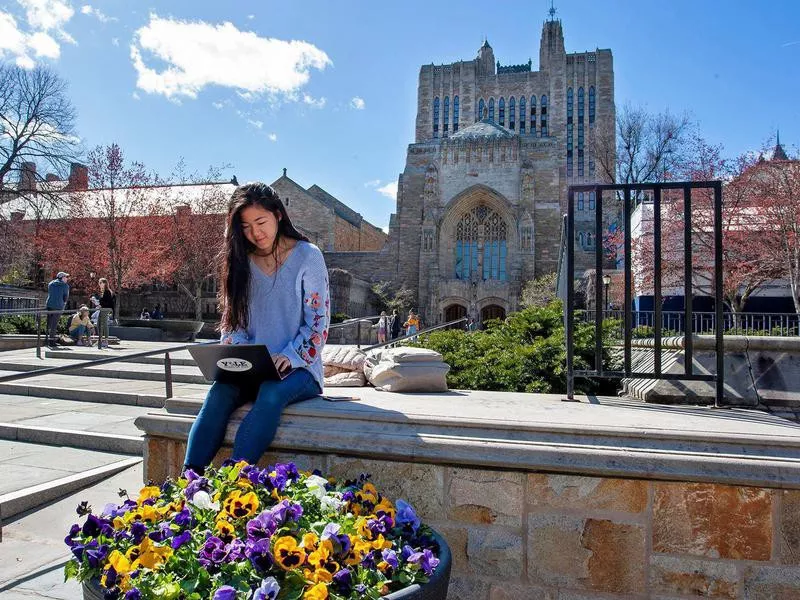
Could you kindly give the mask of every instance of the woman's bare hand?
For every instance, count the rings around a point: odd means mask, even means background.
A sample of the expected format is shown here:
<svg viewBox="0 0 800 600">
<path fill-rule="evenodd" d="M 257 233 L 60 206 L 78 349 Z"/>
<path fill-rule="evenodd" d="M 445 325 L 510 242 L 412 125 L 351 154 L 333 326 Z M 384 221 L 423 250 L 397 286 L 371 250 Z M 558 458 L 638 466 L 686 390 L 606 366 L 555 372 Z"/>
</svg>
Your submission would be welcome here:
<svg viewBox="0 0 800 600">
<path fill-rule="evenodd" d="M 278 372 L 282 373 L 289 370 L 291 367 L 291 362 L 286 356 L 281 354 L 276 355 L 272 356 L 273 362 Z"/>
</svg>

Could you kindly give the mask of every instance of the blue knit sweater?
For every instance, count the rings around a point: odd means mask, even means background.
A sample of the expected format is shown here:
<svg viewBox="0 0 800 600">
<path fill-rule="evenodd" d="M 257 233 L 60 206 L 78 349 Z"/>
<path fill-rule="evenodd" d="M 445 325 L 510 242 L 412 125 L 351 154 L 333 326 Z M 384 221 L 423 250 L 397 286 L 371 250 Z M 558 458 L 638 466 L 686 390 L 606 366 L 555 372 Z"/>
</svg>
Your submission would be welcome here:
<svg viewBox="0 0 800 600">
<path fill-rule="evenodd" d="M 266 345 L 271 354 L 283 354 L 289 359 L 293 368 L 305 368 L 313 374 L 322 391 L 324 378 L 322 360 L 322 351 L 327 339 L 330 313 L 328 273 L 321 250 L 311 243 L 299 241 L 274 276 L 267 275 L 251 261 L 250 266 L 249 308 L 248 328 L 232 332 L 223 332 L 222 339 L 231 338 L 231 343 L 262 344 Z"/>
</svg>

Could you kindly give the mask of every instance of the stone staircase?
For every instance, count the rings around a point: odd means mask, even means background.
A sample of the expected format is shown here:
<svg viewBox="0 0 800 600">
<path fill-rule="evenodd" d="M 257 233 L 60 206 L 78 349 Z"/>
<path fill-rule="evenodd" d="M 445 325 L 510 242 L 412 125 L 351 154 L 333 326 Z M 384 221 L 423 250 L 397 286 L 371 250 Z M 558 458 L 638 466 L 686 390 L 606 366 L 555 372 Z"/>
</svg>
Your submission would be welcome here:
<svg viewBox="0 0 800 600">
<path fill-rule="evenodd" d="M 134 425 L 134 420 L 155 408 L 163 408 L 166 398 L 164 355 L 122 361 L 95 367 L 87 366 L 61 374 L 51 374 L 0 384 L 0 480 L 6 483 L 0 486 L 0 524 L 39 506 L 101 480 L 141 462 L 144 449 L 143 433 Z M 61 348 L 44 351 L 44 359 L 37 359 L 33 348 L 0 353 L 0 376 L 50 367 L 81 365 L 91 360 L 129 354 L 172 344 L 162 344 L 126 342 L 123 347 L 100 351 L 92 348 Z M 209 386 L 186 351 L 170 355 L 172 365 L 173 395 L 201 401 Z"/>
</svg>

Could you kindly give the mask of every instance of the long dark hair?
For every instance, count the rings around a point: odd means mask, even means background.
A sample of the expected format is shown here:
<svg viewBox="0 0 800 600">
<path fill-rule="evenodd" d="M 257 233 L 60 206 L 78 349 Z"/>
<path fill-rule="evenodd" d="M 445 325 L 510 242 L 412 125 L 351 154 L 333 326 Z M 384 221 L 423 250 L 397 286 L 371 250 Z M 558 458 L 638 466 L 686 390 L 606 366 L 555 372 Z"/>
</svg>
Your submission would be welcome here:
<svg viewBox="0 0 800 600">
<path fill-rule="evenodd" d="M 250 275 L 249 255 L 257 248 L 247 240 L 242 230 L 241 211 L 248 206 L 258 206 L 273 213 L 278 221 L 277 233 L 272 247 L 273 254 L 284 237 L 306 242 L 310 241 L 294 227 L 277 193 L 267 184 L 256 182 L 240 186 L 233 192 L 228 208 L 224 243 L 219 256 L 220 288 L 218 299 L 222 314 L 219 329 L 224 332 L 230 332 L 248 326 L 249 291 Z"/>
</svg>

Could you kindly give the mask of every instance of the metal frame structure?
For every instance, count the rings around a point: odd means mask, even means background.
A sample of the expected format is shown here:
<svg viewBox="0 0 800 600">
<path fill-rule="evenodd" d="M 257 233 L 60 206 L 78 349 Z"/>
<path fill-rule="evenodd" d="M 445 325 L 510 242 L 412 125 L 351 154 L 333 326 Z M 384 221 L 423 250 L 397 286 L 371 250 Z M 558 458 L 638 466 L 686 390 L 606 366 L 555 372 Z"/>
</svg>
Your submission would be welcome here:
<svg viewBox="0 0 800 600">
<path fill-rule="evenodd" d="M 715 381 L 715 407 L 722 407 L 724 391 L 724 354 L 723 327 L 717 327 L 715 333 L 716 374 L 698 374 L 693 372 L 693 344 L 691 335 L 684 336 L 685 373 L 662 373 L 661 353 L 662 337 L 662 259 L 661 218 L 663 190 L 679 190 L 683 191 L 684 211 L 684 317 L 686 323 L 692 323 L 692 283 L 692 214 L 691 193 L 693 189 L 711 189 L 714 196 L 714 263 L 713 274 L 716 323 L 723 323 L 722 216 L 722 182 L 711 181 L 628 184 L 575 185 L 569 186 L 566 240 L 567 259 L 565 284 L 567 288 L 565 312 L 566 326 L 567 380 L 567 400 L 574 400 L 574 377 L 621 378 L 707 381 Z M 595 192 L 595 215 L 596 241 L 595 248 L 595 307 L 603 306 L 603 192 L 614 192 L 623 196 L 624 253 L 624 364 L 623 371 L 603 371 L 602 310 L 595 310 L 595 338 L 594 369 L 576 371 L 574 363 L 575 299 L 574 280 L 575 258 L 575 195 L 579 192 Z M 654 307 L 654 372 L 632 371 L 631 337 L 632 333 L 632 284 L 631 241 L 632 192 L 650 191 L 653 195 L 653 210 L 654 278 L 653 285 Z"/>
</svg>

